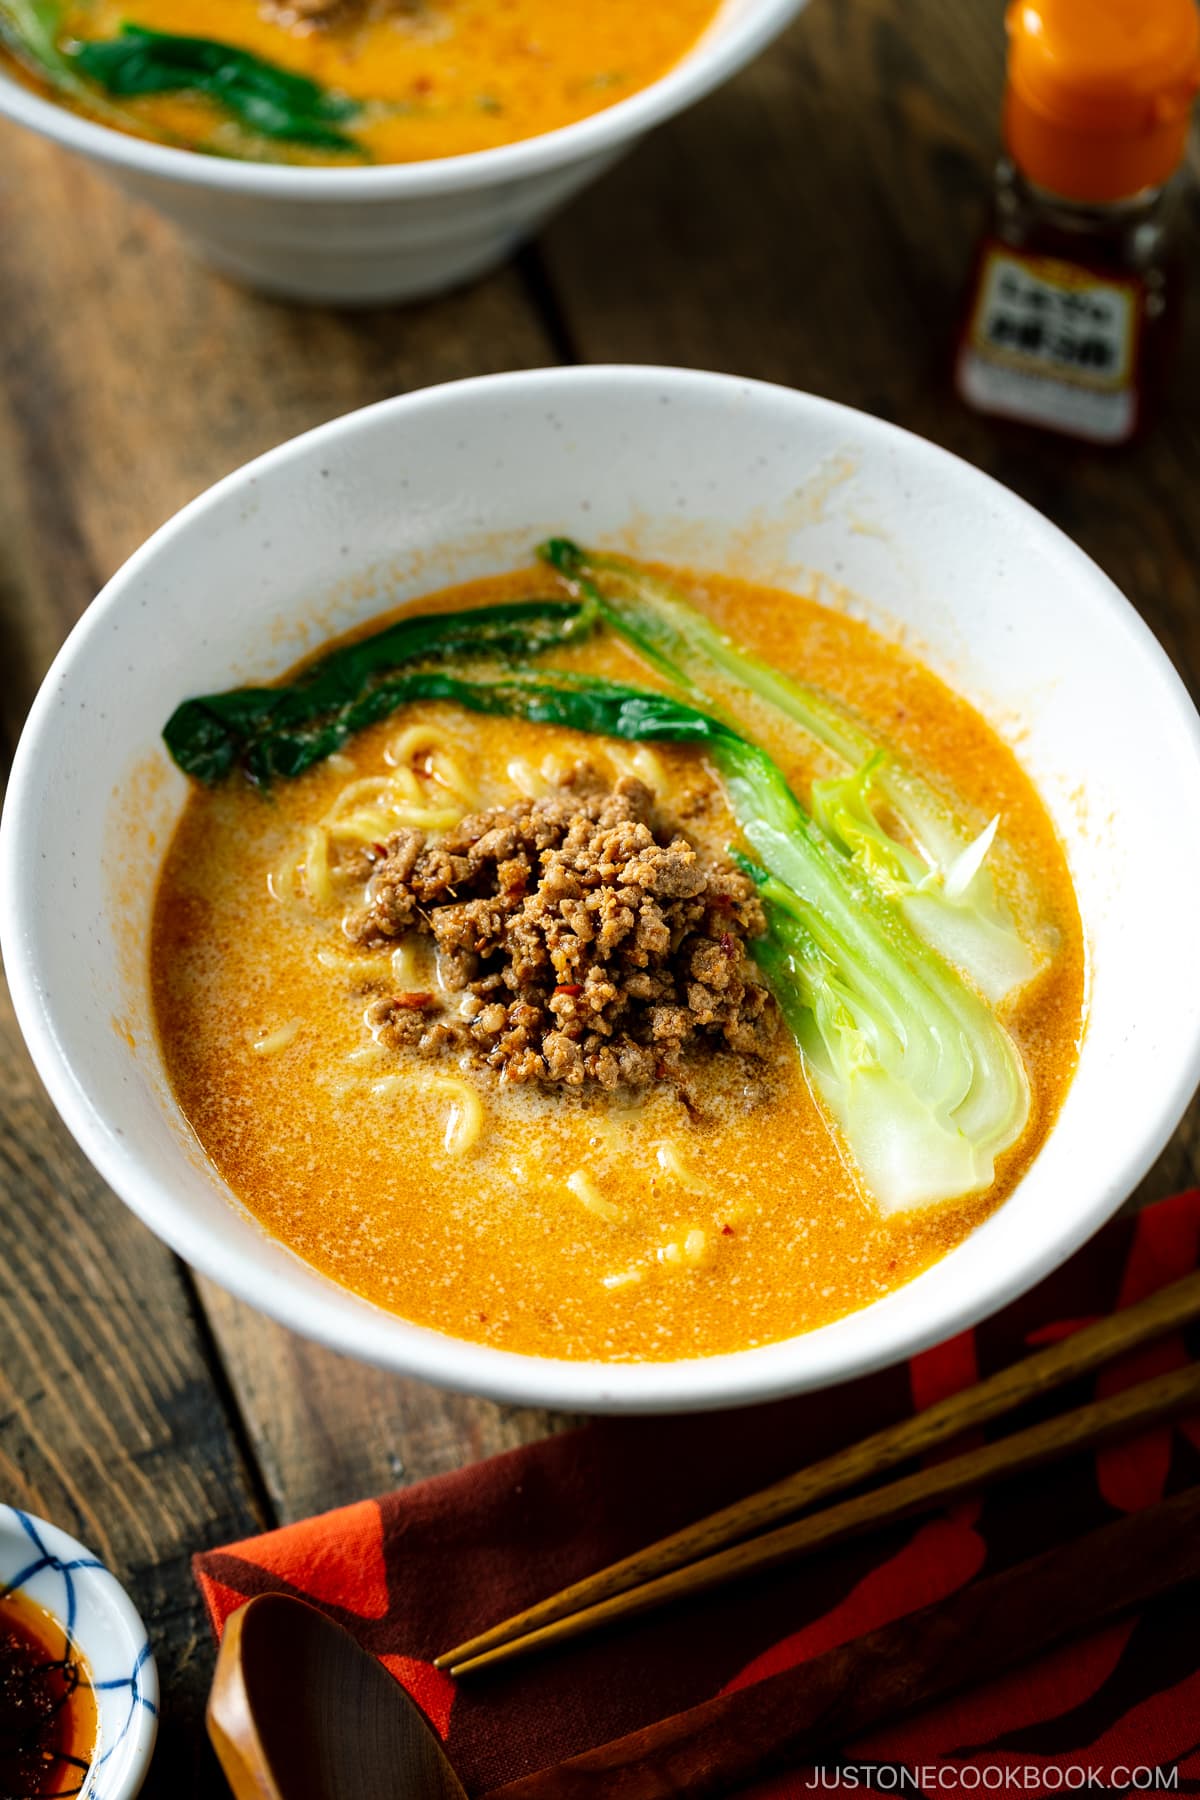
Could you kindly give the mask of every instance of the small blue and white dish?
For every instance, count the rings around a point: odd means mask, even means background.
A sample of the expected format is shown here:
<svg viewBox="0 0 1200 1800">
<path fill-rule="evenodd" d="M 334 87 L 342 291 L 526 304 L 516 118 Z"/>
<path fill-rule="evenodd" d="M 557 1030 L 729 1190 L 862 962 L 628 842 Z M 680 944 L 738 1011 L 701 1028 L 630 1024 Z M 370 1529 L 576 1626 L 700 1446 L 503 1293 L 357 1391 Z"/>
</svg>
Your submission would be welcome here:
<svg viewBox="0 0 1200 1800">
<path fill-rule="evenodd" d="M 144 1623 L 118 1581 L 92 1553 L 67 1533 L 31 1514 L 0 1503 L 0 1599 L 15 1593 L 40 1608 L 60 1625 L 69 1646 L 84 1663 L 93 1688 L 97 1714 L 97 1736 L 90 1769 L 80 1789 L 81 1800 L 132 1800 L 143 1784 L 156 1738 L 159 1696 L 157 1670 Z"/>
</svg>

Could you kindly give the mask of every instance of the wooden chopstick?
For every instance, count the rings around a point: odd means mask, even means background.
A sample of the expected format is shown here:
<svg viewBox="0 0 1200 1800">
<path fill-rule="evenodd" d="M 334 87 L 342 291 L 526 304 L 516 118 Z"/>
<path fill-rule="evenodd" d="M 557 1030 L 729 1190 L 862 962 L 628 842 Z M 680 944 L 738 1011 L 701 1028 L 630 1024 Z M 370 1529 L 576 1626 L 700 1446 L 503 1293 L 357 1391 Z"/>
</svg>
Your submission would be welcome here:
<svg viewBox="0 0 1200 1800">
<path fill-rule="evenodd" d="M 437 1658 L 438 1668 L 456 1669 L 492 1649 L 710 1555 L 820 1501 L 931 1450 L 966 1431 L 1004 1415 L 1026 1403 L 1200 1317 L 1200 1273 L 1193 1274 L 950 1397 L 622 1559 L 484 1631 Z"/>
<path fill-rule="evenodd" d="M 753 1572 L 760 1572 L 865 1531 L 928 1510 L 1003 1477 L 1011 1476 L 1200 1406 L 1200 1363 L 1190 1365 L 1048 1420 L 1017 1433 L 741 1543 L 566 1616 L 451 1666 L 452 1675 L 465 1675 L 581 1634 L 614 1620 L 631 1618 L 676 1598 L 695 1595 Z"/>
<path fill-rule="evenodd" d="M 491 1791 L 483 1800 L 662 1800 L 685 1794 L 689 1800 L 713 1800 L 777 1770 L 797 1767 L 824 1752 L 841 1752 L 863 1735 L 1046 1652 L 1052 1646 L 1200 1577 L 1200 1487 L 1191 1489 L 964 1588 L 932 1605 L 801 1664 Z"/>
</svg>

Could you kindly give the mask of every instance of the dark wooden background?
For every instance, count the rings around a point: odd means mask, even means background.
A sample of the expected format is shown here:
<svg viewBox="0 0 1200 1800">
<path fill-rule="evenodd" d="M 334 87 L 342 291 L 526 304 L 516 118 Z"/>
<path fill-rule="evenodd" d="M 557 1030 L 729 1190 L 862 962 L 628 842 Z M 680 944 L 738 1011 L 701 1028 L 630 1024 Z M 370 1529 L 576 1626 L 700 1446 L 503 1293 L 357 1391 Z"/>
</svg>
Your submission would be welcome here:
<svg viewBox="0 0 1200 1800">
<path fill-rule="evenodd" d="M 1003 46 L 1000 0 L 816 0 L 785 37 L 734 84 L 649 140 L 506 269 L 468 290 L 429 304 L 362 314 L 291 309 L 245 294 L 188 259 L 168 229 L 65 154 L 7 126 L 0 127 L 0 743 L 7 761 L 39 679 L 69 626 L 124 558 L 181 504 L 249 457 L 335 414 L 416 386 L 481 372 L 575 360 L 669 361 L 738 372 L 810 389 L 902 423 L 986 468 L 1050 515 L 1094 556 L 1149 619 L 1195 693 L 1200 669 L 1200 201 L 1184 195 L 1178 234 L 1194 291 L 1163 412 L 1150 438 L 1126 453 L 1100 453 L 977 420 L 954 401 L 947 374 L 962 287 L 996 152 Z M 150 1794 L 178 1799 L 220 1790 L 199 1724 L 213 1651 L 187 1567 L 192 1550 L 457 1466 L 553 1428 L 553 1419 L 448 1395 L 349 1364 L 256 1317 L 180 1265 L 105 1189 L 67 1138 L 34 1076 L 5 1003 L 0 1042 L 0 1494 L 77 1532 L 124 1576 L 152 1629 L 164 1685 L 164 1718 Z M 1197 1180 L 1200 1146 L 1194 1110 L 1142 1190 L 1154 1197 Z"/>
</svg>

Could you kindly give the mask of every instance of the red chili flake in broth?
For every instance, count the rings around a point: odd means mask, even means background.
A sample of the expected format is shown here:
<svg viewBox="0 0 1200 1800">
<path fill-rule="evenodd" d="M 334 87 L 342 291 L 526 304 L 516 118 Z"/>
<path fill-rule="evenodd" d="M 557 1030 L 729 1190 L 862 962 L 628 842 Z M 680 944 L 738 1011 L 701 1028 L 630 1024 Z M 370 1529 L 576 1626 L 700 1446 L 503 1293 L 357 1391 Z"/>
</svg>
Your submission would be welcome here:
<svg viewBox="0 0 1200 1800">
<path fill-rule="evenodd" d="M 581 994 L 582 990 L 582 984 L 561 984 L 555 987 L 553 997 L 557 997 L 561 995 L 574 998 Z"/>
<path fill-rule="evenodd" d="M 376 842 L 371 847 L 374 854 L 377 859 L 385 859 L 388 853 L 385 844 Z"/>
<path fill-rule="evenodd" d="M 393 998 L 393 1004 L 400 1009 L 409 1010 L 424 1010 L 433 1004 L 433 997 L 432 993 L 421 991 L 400 993 Z"/>
<path fill-rule="evenodd" d="M 722 1235 L 729 1236 L 735 1235 L 734 1229 L 732 1225 L 727 1223 L 722 1225 L 721 1230 Z"/>
</svg>

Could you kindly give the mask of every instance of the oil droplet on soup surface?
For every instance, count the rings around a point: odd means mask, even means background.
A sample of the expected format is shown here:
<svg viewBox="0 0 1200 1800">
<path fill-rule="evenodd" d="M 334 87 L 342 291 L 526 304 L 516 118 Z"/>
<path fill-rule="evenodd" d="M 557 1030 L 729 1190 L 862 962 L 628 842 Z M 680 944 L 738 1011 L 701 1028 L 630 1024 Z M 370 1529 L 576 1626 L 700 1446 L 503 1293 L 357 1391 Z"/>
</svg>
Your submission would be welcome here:
<svg viewBox="0 0 1200 1800">
<path fill-rule="evenodd" d="M 663 1081 L 617 1104 L 573 1089 L 502 1086 L 491 1072 L 383 1049 L 363 1020 L 374 994 L 437 988 L 438 970 L 426 951 L 362 952 L 346 940 L 337 909 L 324 915 L 303 900 L 314 827 L 355 783 L 380 783 L 396 734 L 418 721 L 452 749 L 441 774 L 473 790 L 457 812 L 515 801 L 582 756 L 613 779 L 640 749 L 553 726 L 472 715 L 441 702 L 406 709 L 348 742 L 336 769 L 325 764 L 263 797 L 236 783 L 192 795 L 170 847 L 158 892 L 151 954 L 156 1016 L 169 1075 L 184 1112 L 214 1165 L 262 1225 L 327 1275 L 384 1307 L 443 1332 L 526 1353 L 616 1361 L 662 1360 L 742 1350 L 822 1325 L 894 1291 L 960 1242 L 1002 1201 L 1038 1149 L 1072 1074 L 1083 1008 L 1083 952 L 1078 912 L 1062 849 L 1035 791 L 998 735 L 929 671 L 860 623 L 792 594 L 721 578 L 690 576 L 689 592 L 721 627 L 776 664 L 852 704 L 879 734 L 951 787 L 982 822 L 1001 812 L 1005 836 L 1036 896 L 1054 958 L 1003 1014 L 1025 1060 L 1033 1095 L 1030 1124 L 986 1195 L 886 1219 L 868 1197 L 783 1031 L 756 1081 L 734 1059 L 712 1056 L 696 1072 L 691 1106 Z M 654 783 L 661 812 L 703 849 L 722 856 L 733 826 L 720 789 L 695 749 L 658 743 L 640 771 Z M 613 638 L 599 637 L 554 653 L 556 665 L 653 685 L 653 677 Z M 827 768 L 815 748 L 808 764 L 765 709 L 748 709 L 747 728 L 780 760 L 801 797 Z M 443 610 L 545 591 L 545 577 L 524 573 L 429 597 L 416 610 Z M 435 757 L 420 778 L 426 800 L 438 788 Z"/>
</svg>

